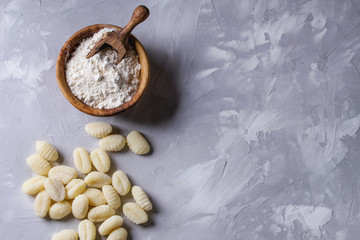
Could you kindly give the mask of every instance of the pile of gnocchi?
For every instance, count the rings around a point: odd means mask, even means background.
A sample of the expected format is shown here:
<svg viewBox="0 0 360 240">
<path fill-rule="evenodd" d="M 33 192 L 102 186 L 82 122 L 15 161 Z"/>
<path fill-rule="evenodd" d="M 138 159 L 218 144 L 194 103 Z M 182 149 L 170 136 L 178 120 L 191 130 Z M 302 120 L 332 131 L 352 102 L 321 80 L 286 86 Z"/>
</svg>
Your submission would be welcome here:
<svg viewBox="0 0 360 240">
<path fill-rule="evenodd" d="M 73 150 L 73 158 L 76 169 L 64 165 L 54 166 L 50 163 L 58 159 L 58 152 L 54 146 L 44 141 L 36 141 L 36 149 L 37 153 L 27 158 L 26 162 L 30 169 L 38 175 L 24 182 L 21 190 L 28 195 L 36 195 L 34 204 L 35 214 L 40 217 L 48 216 L 52 219 L 63 219 L 71 213 L 75 218 L 84 219 L 79 223 L 77 231 L 70 229 L 66 229 L 53 235 L 52 240 L 94 240 L 96 236 L 96 228 L 94 223 L 103 222 L 98 229 L 101 236 L 108 235 L 107 239 L 114 240 L 126 240 L 128 233 L 122 226 L 123 218 L 115 213 L 121 206 L 120 196 L 126 196 L 130 191 L 135 202 L 128 202 L 122 205 L 122 213 L 132 222 L 136 224 L 145 224 L 148 220 L 148 211 L 152 210 L 152 204 L 148 196 L 140 186 L 132 186 L 125 172 L 118 170 L 113 173 L 111 177 L 106 173 L 110 170 L 111 162 L 106 151 L 120 151 L 126 144 L 135 154 L 147 154 L 150 150 L 150 146 L 144 137 L 137 131 L 130 132 L 126 138 L 119 134 L 111 134 L 113 128 L 110 124 L 102 122 L 94 122 L 86 125 L 85 131 L 92 136 L 100 139 L 98 148 L 89 153 L 82 146 Z M 82 179 L 78 177 L 78 171 L 86 176 Z M 92 172 L 93 167 L 97 170 Z"/>
</svg>

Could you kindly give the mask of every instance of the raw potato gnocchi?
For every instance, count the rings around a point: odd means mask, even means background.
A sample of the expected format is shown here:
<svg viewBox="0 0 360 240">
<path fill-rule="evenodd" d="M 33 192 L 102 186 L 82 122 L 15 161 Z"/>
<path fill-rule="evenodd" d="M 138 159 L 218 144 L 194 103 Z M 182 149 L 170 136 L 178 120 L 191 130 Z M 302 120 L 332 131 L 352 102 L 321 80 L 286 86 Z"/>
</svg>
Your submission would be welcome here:
<svg viewBox="0 0 360 240">
<path fill-rule="evenodd" d="M 100 172 L 105 173 L 109 171 L 111 163 L 108 155 L 103 149 L 99 148 L 96 149 L 91 152 L 90 158 L 91 156 L 91 161 L 96 169 Z"/>
<path fill-rule="evenodd" d="M 104 221 L 115 214 L 115 210 L 108 205 L 101 205 L 91 209 L 88 214 L 88 219 L 93 222 L 100 222 Z"/>
<path fill-rule="evenodd" d="M 63 165 L 54 167 L 47 161 L 57 161 L 59 154 L 55 147 L 46 141 L 36 141 L 36 150 L 38 154 L 30 156 L 25 160 L 32 171 L 40 175 L 27 180 L 22 184 L 22 191 L 27 194 L 36 195 L 34 203 L 35 214 L 40 217 L 48 215 L 52 219 L 58 220 L 66 217 L 72 212 L 74 217 L 80 219 L 89 218 L 80 222 L 78 226 L 78 233 L 71 229 L 66 229 L 53 235 L 52 240 L 77 240 L 80 236 L 80 240 L 96 240 L 96 228 L 93 222 L 103 222 L 99 227 L 99 233 L 103 236 L 108 235 L 107 240 L 126 240 L 128 233 L 122 226 L 124 221 L 122 217 L 117 215 L 115 210 L 121 207 L 121 200 L 119 195 L 124 196 L 131 190 L 135 202 L 129 202 L 123 205 L 122 210 L 125 216 L 132 222 L 136 224 L 142 224 L 148 222 L 148 216 L 146 212 L 152 210 L 152 204 L 146 192 L 138 186 L 132 186 L 127 175 L 121 170 L 116 171 L 111 177 L 105 173 L 110 170 L 111 162 L 106 151 L 120 151 L 128 143 L 130 150 L 137 154 L 147 154 L 150 150 L 150 146 L 146 139 L 137 131 L 130 132 L 125 139 L 121 134 L 108 135 L 112 132 L 112 127 L 109 123 L 97 122 L 86 124 L 85 131 L 94 137 L 101 138 L 99 142 L 100 147 L 94 150 L 89 154 L 85 148 L 81 147 L 73 149 L 73 158 L 76 169 Z M 80 173 L 87 174 L 84 179 L 77 179 L 78 175 L 77 169 Z M 96 168 L 97 172 L 91 172 L 92 166 Z"/>
<path fill-rule="evenodd" d="M 80 240 L 95 240 L 96 236 L 96 228 L 94 224 L 90 221 L 88 220 L 84 220 L 80 222 L 78 226 L 78 232 Z"/>
<path fill-rule="evenodd" d="M 46 191 L 49 195 L 52 200 L 59 202 L 64 200 L 65 198 L 65 188 L 59 180 L 50 178 L 47 178 L 44 182 L 44 186 Z"/>
<path fill-rule="evenodd" d="M 81 219 L 85 218 L 88 212 L 89 206 L 89 199 L 86 195 L 82 194 L 81 194 L 75 198 L 72 203 L 72 213 L 75 218 Z"/>
<path fill-rule="evenodd" d="M 36 141 L 36 150 L 40 156 L 41 155 L 44 158 L 49 161 L 56 161 L 58 158 L 58 152 L 54 146 L 49 143 L 45 141 Z"/>
<path fill-rule="evenodd" d="M 61 219 L 65 217 L 69 214 L 71 213 L 71 205 L 70 203 L 66 201 L 61 201 L 63 202 L 57 202 L 51 206 L 49 211 L 49 215 L 51 219 L 55 219 L 56 220 Z"/>
<path fill-rule="evenodd" d="M 131 187 L 130 181 L 129 180 L 127 176 L 123 171 L 119 170 L 115 172 L 114 171 L 112 178 L 112 184 L 113 186 L 119 194 L 119 195 L 124 196 L 130 191 Z"/>
<path fill-rule="evenodd" d="M 128 146 L 132 152 L 133 151 L 135 154 L 139 154 L 141 155 L 146 154 L 150 151 L 150 147 L 148 143 L 144 137 L 138 132 L 136 131 L 132 131 L 127 135 L 126 139 Z"/>
<path fill-rule="evenodd" d="M 138 205 L 139 205 L 146 211 L 150 211 L 152 208 L 152 204 L 148 196 L 142 188 L 138 186 L 133 186 L 131 191 L 134 199 Z"/>
<path fill-rule="evenodd" d="M 81 147 L 74 149 L 73 154 L 73 158 L 75 166 L 79 172 L 86 174 L 90 172 L 92 168 L 92 165 L 89 153 L 87 152 L 85 148 Z"/>
<path fill-rule="evenodd" d="M 119 196 L 117 192 L 113 187 L 114 186 L 109 185 L 105 185 L 102 187 L 102 191 L 107 203 L 114 209 L 118 209 L 121 205 L 121 201 Z"/>
<path fill-rule="evenodd" d="M 48 174 L 49 178 L 57 179 L 63 183 L 63 184 L 67 184 L 73 179 L 77 178 L 78 174 L 76 170 L 73 168 L 67 166 L 61 165 L 62 166 L 58 166 L 51 168 Z"/>
<path fill-rule="evenodd" d="M 52 239 L 50 240 L 78 240 L 78 233 L 75 231 L 71 229 L 65 229 L 53 235 Z"/>
<path fill-rule="evenodd" d="M 36 154 L 28 157 L 26 161 L 30 169 L 35 173 L 39 175 L 47 175 L 49 172 L 51 168 L 51 166 L 49 162 L 38 154 Z"/>
<path fill-rule="evenodd" d="M 126 142 L 126 140 L 122 135 L 118 134 L 112 134 L 114 135 L 110 135 L 103 138 L 99 141 L 99 146 L 106 151 L 119 151 L 125 146 Z"/>
<path fill-rule="evenodd" d="M 37 194 L 37 195 L 35 199 L 34 206 L 35 214 L 40 217 L 45 217 L 47 214 L 50 208 L 51 204 L 51 199 L 47 192 L 44 190 Z"/>
<path fill-rule="evenodd" d="M 111 184 L 112 180 L 110 176 L 104 173 L 98 172 L 91 172 L 86 176 L 84 180 L 86 184 L 90 187 L 101 188 L 105 185 Z"/>
<path fill-rule="evenodd" d="M 110 233 L 110 234 L 107 239 L 108 240 L 126 240 L 127 238 L 127 234 L 128 236 L 126 229 L 122 228 L 118 228 L 116 229 Z"/>
<path fill-rule="evenodd" d="M 27 194 L 32 195 L 36 194 L 41 191 L 44 190 L 44 182 L 47 178 L 43 176 L 36 176 L 34 177 L 29 179 L 23 183 L 22 187 L 22 191 Z"/>
<path fill-rule="evenodd" d="M 100 138 L 102 138 L 108 135 L 112 132 L 113 129 L 111 125 L 107 123 L 103 122 L 94 122 L 87 124 L 85 127 L 85 131 L 93 137 Z"/>
<path fill-rule="evenodd" d="M 122 226 L 123 222 L 123 218 L 120 216 L 116 215 L 114 216 L 113 216 L 104 221 L 99 227 L 99 231 L 100 235 L 104 236 L 109 234 L 114 230 Z"/>
<path fill-rule="evenodd" d="M 148 216 L 146 212 L 137 204 L 132 202 L 128 202 L 123 205 L 123 212 L 126 217 L 132 222 L 136 224 L 142 224 L 147 222 L 148 220 Z"/>
<path fill-rule="evenodd" d="M 99 190 L 95 188 L 87 188 L 84 192 L 83 194 L 87 196 L 89 199 L 89 205 L 94 206 L 98 206 L 106 203 L 106 201 L 102 192 Z"/>
<path fill-rule="evenodd" d="M 80 194 L 84 192 L 86 188 L 86 183 L 81 179 L 73 179 L 65 186 L 66 194 L 66 199 L 73 199 L 79 195 Z"/>
</svg>

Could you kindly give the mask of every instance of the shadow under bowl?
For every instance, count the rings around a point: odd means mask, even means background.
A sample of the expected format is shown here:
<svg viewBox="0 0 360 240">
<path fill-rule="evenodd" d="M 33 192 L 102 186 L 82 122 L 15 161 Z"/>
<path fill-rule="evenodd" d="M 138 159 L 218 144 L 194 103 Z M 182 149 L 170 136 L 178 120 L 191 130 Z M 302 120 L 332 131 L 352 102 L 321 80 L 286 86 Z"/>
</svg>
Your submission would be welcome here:
<svg viewBox="0 0 360 240">
<path fill-rule="evenodd" d="M 106 24 L 96 24 L 84 28 L 78 31 L 69 38 L 63 46 L 58 56 L 56 66 L 56 76 L 59 87 L 62 93 L 65 97 L 74 107 L 83 112 L 95 116 L 108 116 L 116 114 L 129 108 L 135 104 L 142 96 L 149 82 L 150 68 L 149 60 L 146 52 L 141 43 L 131 34 L 129 38 L 129 44 L 133 46 L 138 55 L 141 67 L 140 76 L 140 83 L 138 89 L 129 101 L 115 108 L 107 109 L 102 109 L 94 108 L 82 102 L 76 97 L 74 96 L 69 87 L 66 80 L 66 64 L 75 48 L 77 47 L 82 40 L 93 36 L 97 32 L 104 28 L 112 28 L 118 30 L 122 30 L 118 26 Z"/>
</svg>

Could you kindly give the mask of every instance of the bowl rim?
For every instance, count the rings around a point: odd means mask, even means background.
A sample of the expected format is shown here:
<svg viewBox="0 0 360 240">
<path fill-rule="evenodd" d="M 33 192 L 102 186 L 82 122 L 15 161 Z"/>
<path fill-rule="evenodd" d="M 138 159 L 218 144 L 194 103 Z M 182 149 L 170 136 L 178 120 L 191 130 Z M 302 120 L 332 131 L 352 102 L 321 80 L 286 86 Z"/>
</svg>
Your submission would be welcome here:
<svg viewBox="0 0 360 240">
<path fill-rule="evenodd" d="M 121 30 L 122 28 L 118 26 L 110 24 L 95 24 L 83 28 L 74 33 L 64 44 L 61 49 L 57 58 L 56 67 L 56 76 L 58 85 L 62 93 L 69 102 L 77 109 L 87 114 L 95 116 L 111 116 L 128 109 L 136 103 L 143 95 L 148 85 L 150 74 L 150 66 L 148 56 L 145 49 L 139 40 L 130 33 L 129 42 L 134 48 L 138 55 L 141 67 L 140 74 L 140 83 L 137 90 L 130 100 L 115 108 L 107 109 L 102 109 L 94 108 L 84 103 L 74 96 L 66 81 L 66 65 L 71 53 L 81 40 L 76 40 L 77 38 L 84 39 L 91 36 L 98 31 L 106 27 Z"/>
</svg>

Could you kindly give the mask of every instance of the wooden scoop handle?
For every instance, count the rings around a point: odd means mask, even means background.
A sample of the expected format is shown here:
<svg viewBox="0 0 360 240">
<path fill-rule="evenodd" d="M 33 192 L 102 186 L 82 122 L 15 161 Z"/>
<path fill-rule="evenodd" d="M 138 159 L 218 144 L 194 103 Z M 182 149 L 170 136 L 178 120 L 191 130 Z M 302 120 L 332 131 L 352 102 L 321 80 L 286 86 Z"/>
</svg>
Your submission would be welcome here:
<svg viewBox="0 0 360 240">
<path fill-rule="evenodd" d="M 136 7 L 130 20 L 126 26 L 120 31 L 119 30 L 111 32 L 106 33 L 95 45 L 88 54 L 87 57 L 88 58 L 92 57 L 105 43 L 113 47 L 118 53 L 118 57 L 116 63 L 117 64 L 122 60 L 128 50 L 128 44 L 129 46 L 128 40 L 130 32 L 140 23 L 144 21 L 149 15 L 149 9 L 145 6 L 141 5 Z"/>
<path fill-rule="evenodd" d="M 130 20 L 128 23 L 121 32 L 121 35 L 125 38 L 129 35 L 132 30 L 140 23 L 147 19 L 147 16 L 148 18 L 150 12 L 149 10 L 146 6 L 141 5 L 137 7 L 136 7 Z"/>
</svg>

